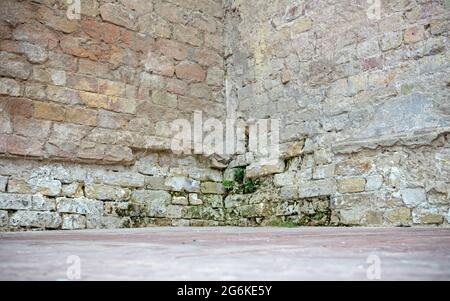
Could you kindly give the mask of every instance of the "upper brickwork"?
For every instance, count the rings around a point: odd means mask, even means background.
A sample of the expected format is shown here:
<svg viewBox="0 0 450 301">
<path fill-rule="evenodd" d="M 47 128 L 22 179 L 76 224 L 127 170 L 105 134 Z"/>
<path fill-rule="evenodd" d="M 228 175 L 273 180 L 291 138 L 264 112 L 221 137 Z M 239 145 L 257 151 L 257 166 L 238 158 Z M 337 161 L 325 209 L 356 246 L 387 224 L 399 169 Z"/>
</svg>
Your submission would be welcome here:
<svg viewBox="0 0 450 301">
<path fill-rule="evenodd" d="M 33 1 L 5 0 L 1 2 L 0 19 L 0 153 L 9 156 L 19 156 L 108 163 L 131 163 L 134 159 L 134 150 L 167 150 L 170 146 L 170 121 L 179 118 L 189 118 L 193 110 L 202 110 L 206 116 L 222 117 L 224 113 L 223 86 L 223 12 L 221 0 L 156 0 L 80 0 L 81 15 L 73 20 L 66 0 L 47 0 Z"/>
<path fill-rule="evenodd" d="M 286 0 L 268 1 L 247 0 L 243 1 L 227 1 L 226 43 L 227 75 L 230 80 L 229 96 L 239 105 L 235 108 L 245 119 L 270 117 L 282 119 L 284 129 L 281 133 L 282 140 L 289 141 L 305 137 L 312 138 L 320 145 L 362 142 L 369 139 L 392 140 L 392 136 L 408 136 L 418 131 L 447 132 L 450 126 L 449 109 L 449 22 L 450 8 L 448 2 L 431 0 L 373 1 L 379 4 L 379 16 L 367 1 L 298 1 Z"/>
</svg>

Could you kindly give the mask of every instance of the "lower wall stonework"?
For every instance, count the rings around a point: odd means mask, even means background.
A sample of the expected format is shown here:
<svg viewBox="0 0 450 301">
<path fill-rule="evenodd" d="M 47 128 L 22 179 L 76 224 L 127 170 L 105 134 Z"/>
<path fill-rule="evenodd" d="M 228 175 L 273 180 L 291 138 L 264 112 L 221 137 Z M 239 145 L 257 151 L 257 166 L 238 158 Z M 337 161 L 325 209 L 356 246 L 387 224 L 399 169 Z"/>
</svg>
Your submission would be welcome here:
<svg viewBox="0 0 450 301">
<path fill-rule="evenodd" d="M 72 163 L 57 163 L 18 159 L 0 159 L 0 229 L 4 231 L 31 229 L 65 229 L 122 228 L 160 226 L 393 226 L 434 225 L 448 227 L 450 220 L 450 186 L 448 182 L 450 166 L 450 150 L 448 136 L 442 135 L 428 145 L 414 146 L 399 145 L 335 153 L 326 149 L 311 151 L 304 147 L 273 166 L 258 165 L 251 154 L 237 156 L 225 170 L 214 169 L 207 158 L 182 157 L 166 154 L 143 155 L 133 166 L 108 166 Z"/>
</svg>

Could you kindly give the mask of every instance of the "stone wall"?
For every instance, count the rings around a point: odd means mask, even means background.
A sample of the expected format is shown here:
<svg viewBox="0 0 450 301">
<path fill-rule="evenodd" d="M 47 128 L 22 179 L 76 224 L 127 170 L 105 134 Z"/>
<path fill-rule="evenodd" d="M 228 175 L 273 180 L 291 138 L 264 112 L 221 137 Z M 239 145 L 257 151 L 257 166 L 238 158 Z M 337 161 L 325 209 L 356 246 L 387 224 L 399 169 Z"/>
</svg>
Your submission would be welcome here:
<svg viewBox="0 0 450 301">
<path fill-rule="evenodd" d="M 80 17 L 69 18 L 70 8 L 64 0 L 2 0 L 0 15 L 0 230 L 112 228 L 159 226 L 228 226 L 369 225 L 374 226 L 449 225 L 450 219 L 449 12 L 448 1 L 422 0 L 381 1 L 380 16 L 374 16 L 368 1 L 286 0 L 119 0 L 80 0 Z M 192 120 L 194 111 L 201 111 L 204 118 L 236 118 L 250 123 L 254 119 L 280 119 L 281 156 L 278 161 L 262 163 L 250 147 L 229 157 L 197 155 L 176 155 L 171 150 L 171 121 L 178 119 Z"/>
<path fill-rule="evenodd" d="M 164 1 L 129 0 L 113 1 L 83 0 L 80 4 L 81 11 L 80 19 L 69 20 L 66 0 L 50 0 L 34 1 L 4 0 L 0 16 L 1 39 L 0 50 L 0 92 L 1 96 L 0 153 L 38 158 L 72 160 L 70 161 L 133 164 L 135 150 L 170 150 L 170 121 L 180 118 L 189 119 L 193 110 L 202 110 L 206 116 L 221 117 L 224 111 L 223 90 L 223 49 L 222 45 L 223 11 L 221 1 Z"/>
<path fill-rule="evenodd" d="M 271 1 L 246 0 L 242 1 L 226 1 L 225 34 L 225 50 L 227 77 L 227 95 L 241 119 L 273 118 L 281 120 L 280 142 L 299 143 L 303 148 L 292 153 L 292 157 L 262 168 L 249 153 L 236 163 L 258 178 L 264 175 L 263 185 L 273 185 L 265 199 L 281 200 L 283 211 L 281 221 L 305 225 L 304 202 L 316 198 L 329 199 L 328 216 L 323 223 L 323 213 L 318 216 L 321 224 L 342 225 L 448 225 L 450 220 L 450 143 L 449 79 L 450 65 L 449 38 L 449 1 L 427 0 L 371 1 L 380 4 L 379 17 L 367 1 L 342 0 L 338 1 L 277 0 Z M 268 176 L 267 170 L 276 175 Z"/>
</svg>

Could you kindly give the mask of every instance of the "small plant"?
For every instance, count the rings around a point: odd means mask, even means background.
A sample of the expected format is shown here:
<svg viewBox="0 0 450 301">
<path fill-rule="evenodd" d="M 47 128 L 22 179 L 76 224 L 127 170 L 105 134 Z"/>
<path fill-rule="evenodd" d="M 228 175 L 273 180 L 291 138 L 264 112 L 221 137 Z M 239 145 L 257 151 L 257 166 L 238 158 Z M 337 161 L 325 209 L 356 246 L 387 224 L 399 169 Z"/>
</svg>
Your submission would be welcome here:
<svg viewBox="0 0 450 301">
<path fill-rule="evenodd" d="M 234 189 L 232 188 L 235 186 L 235 182 L 231 180 L 224 180 L 223 183 L 224 188 L 228 190 Z"/>
<path fill-rule="evenodd" d="M 299 227 L 299 224 L 295 223 L 294 221 L 288 220 L 282 221 L 284 220 L 273 220 L 268 223 L 268 226 L 277 227 L 292 228 Z"/>
<path fill-rule="evenodd" d="M 254 193 L 256 190 L 257 189 L 255 183 L 251 180 L 246 180 L 243 185 L 242 188 L 244 194 L 247 194 Z"/>
<path fill-rule="evenodd" d="M 238 168 L 234 169 L 234 180 L 238 183 L 243 183 L 245 175 L 245 169 L 243 168 Z"/>
<path fill-rule="evenodd" d="M 234 180 L 224 180 L 222 183 L 225 189 L 232 193 L 239 194 L 250 194 L 256 192 L 257 188 L 256 184 L 251 180 L 249 179 L 245 179 L 245 168 L 236 168 L 235 167 L 233 177 L 234 175 Z"/>
</svg>

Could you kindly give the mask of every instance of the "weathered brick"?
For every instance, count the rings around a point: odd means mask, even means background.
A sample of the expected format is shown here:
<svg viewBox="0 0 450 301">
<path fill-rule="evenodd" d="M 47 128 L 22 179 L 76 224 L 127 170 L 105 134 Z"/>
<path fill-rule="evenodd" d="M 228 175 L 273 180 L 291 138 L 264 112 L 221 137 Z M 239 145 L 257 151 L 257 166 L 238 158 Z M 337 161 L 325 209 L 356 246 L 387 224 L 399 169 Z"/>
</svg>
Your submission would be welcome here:
<svg viewBox="0 0 450 301">
<path fill-rule="evenodd" d="M 49 136 L 50 129 L 51 123 L 50 121 L 30 119 L 19 116 L 13 117 L 13 129 L 14 133 L 20 135 L 33 138 L 43 139 Z"/>
<path fill-rule="evenodd" d="M 6 176 L 0 176 L 0 192 L 4 192 L 6 191 L 6 187 L 8 182 L 8 177 Z"/>
<path fill-rule="evenodd" d="M 61 223 L 61 218 L 59 214 L 54 212 L 36 211 L 17 211 L 10 216 L 10 225 L 14 227 L 23 227 L 40 228 L 44 228 L 55 229 L 60 227 Z"/>
<path fill-rule="evenodd" d="M 4 227 L 8 226 L 9 222 L 9 218 L 8 211 L 0 210 L 0 227 Z"/>
<path fill-rule="evenodd" d="M 193 59 L 194 57 L 195 61 L 201 65 L 209 67 L 213 66 L 217 66 L 221 67 L 223 64 L 223 59 L 219 54 L 214 51 L 208 49 L 200 48 L 195 51 L 194 54 Z"/>
<path fill-rule="evenodd" d="M 304 182 L 301 182 L 297 185 L 299 185 L 299 197 L 302 198 L 307 198 L 314 197 L 331 195 L 335 192 L 336 186 L 336 184 L 334 180 L 330 179 L 325 179 L 327 180 L 320 180 Z"/>
<path fill-rule="evenodd" d="M 154 52 L 149 52 L 147 55 L 145 62 L 145 67 L 147 71 L 157 74 L 170 77 L 174 74 L 175 70 L 173 62 L 169 59 L 165 57 Z"/>
<path fill-rule="evenodd" d="M 403 36 L 405 43 L 410 44 L 418 42 L 424 39 L 425 37 L 425 31 L 423 27 L 424 26 L 416 26 L 405 30 Z"/>
<path fill-rule="evenodd" d="M 28 79 L 30 75 L 32 70 L 32 66 L 20 56 L 2 51 L 0 51 L 0 75 L 2 76 L 13 77 L 23 79 Z"/>
<path fill-rule="evenodd" d="M 78 24 L 77 20 L 70 20 L 65 16 L 61 16 L 57 14 L 55 10 L 48 8 L 44 6 L 39 6 L 37 13 L 42 20 L 44 24 L 53 29 L 57 31 L 60 31 L 64 33 L 71 33 L 75 32 L 78 28 Z"/>
<path fill-rule="evenodd" d="M 126 188 L 122 188 L 118 186 L 112 186 L 97 184 L 88 184 L 85 188 L 86 197 L 93 199 L 105 200 L 122 201 L 127 200 L 130 195 L 130 190 Z"/>
<path fill-rule="evenodd" d="M 175 71 L 178 78 L 183 79 L 196 81 L 200 82 L 205 80 L 206 74 L 206 72 L 198 64 L 186 62 L 179 63 L 176 67 Z"/>
<path fill-rule="evenodd" d="M 18 25 L 14 30 L 13 34 L 14 40 L 25 41 L 39 45 L 42 47 L 53 49 L 58 45 L 58 38 L 56 34 L 42 24 L 35 22 L 29 22 Z"/>
<path fill-rule="evenodd" d="M 0 78 L 0 95 L 19 96 L 21 96 L 21 88 L 20 84 L 16 81 L 12 79 L 6 78 Z"/>
<path fill-rule="evenodd" d="M 99 90 L 99 83 L 97 79 L 93 77 L 76 74 L 68 74 L 67 81 L 67 86 L 73 89 L 97 93 Z"/>
<path fill-rule="evenodd" d="M 363 192 L 365 189 L 366 181 L 364 178 L 360 177 L 353 177 L 349 178 L 339 179 L 337 181 L 337 188 L 338 192 L 343 193 L 350 193 Z"/>
<path fill-rule="evenodd" d="M 74 230 L 85 229 L 86 227 L 86 217 L 82 215 L 76 214 L 63 214 L 62 217 L 62 229 L 65 230 Z"/>
<path fill-rule="evenodd" d="M 223 194 L 225 193 L 225 189 L 222 183 L 212 182 L 204 182 L 202 183 L 201 184 L 201 192 L 207 194 Z"/>
<path fill-rule="evenodd" d="M 116 96 L 121 97 L 125 96 L 125 85 L 124 83 L 116 82 L 102 79 L 98 79 L 98 90 L 100 94 L 105 94 L 111 96 Z"/>
<path fill-rule="evenodd" d="M 173 33 L 173 38 L 178 41 L 183 42 L 190 45 L 197 46 L 201 46 L 203 43 L 203 38 L 199 31 L 192 27 L 178 24 L 174 26 Z"/>
<path fill-rule="evenodd" d="M 108 110 L 109 110 L 122 113 L 135 114 L 136 112 L 136 102 L 134 99 L 115 97 L 108 97 Z"/>
<path fill-rule="evenodd" d="M 186 44 L 171 40 L 167 39 L 158 39 L 156 42 L 156 47 L 164 56 L 175 59 L 179 61 L 185 60 L 187 58 L 190 47 Z"/>
<path fill-rule="evenodd" d="M 127 9 L 122 6 L 112 3 L 108 3 L 100 6 L 100 13 L 103 20 L 107 21 L 120 26 L 133 30 L 137 30 L 137 17 L 133 11 Z"/>
<path fill-rule="evenodd" d="M 7 136 L 6 145 L 6 149 L 9 154 L 15 155 L 35 157 L 41 157 L 44 155 L 43 148 L 43 142 L 32 138 L 26 138 L 14 135 Z M 2 138 L 0 138 L 0 150 L 1 148 L 1 144 Z"/>
<path fill-rule="evenodd" d="M 83 108 L 75 107 L 67 107 L 65 111 L 64 120 L 68 122 L 78 124 L 90 126 L 96 126 L 98 122 L 98 115 L 97 111 Z"/>
<path fill-rule="evenodd" d="M 18 194 L 6 193 L 0 193 L 0 209 L 9 210 L 24 210 L 31 209 L 32 203 L 32 199 L 31 195 Z"/>
<path fill-rule="evenodd" d="M 108 98 L 106 95 L 88 92 L 81 92 L 81 91 L 78 93 L 81 103 L 89 107 L 107 109 L 108 107 Z"/>
</svg>

